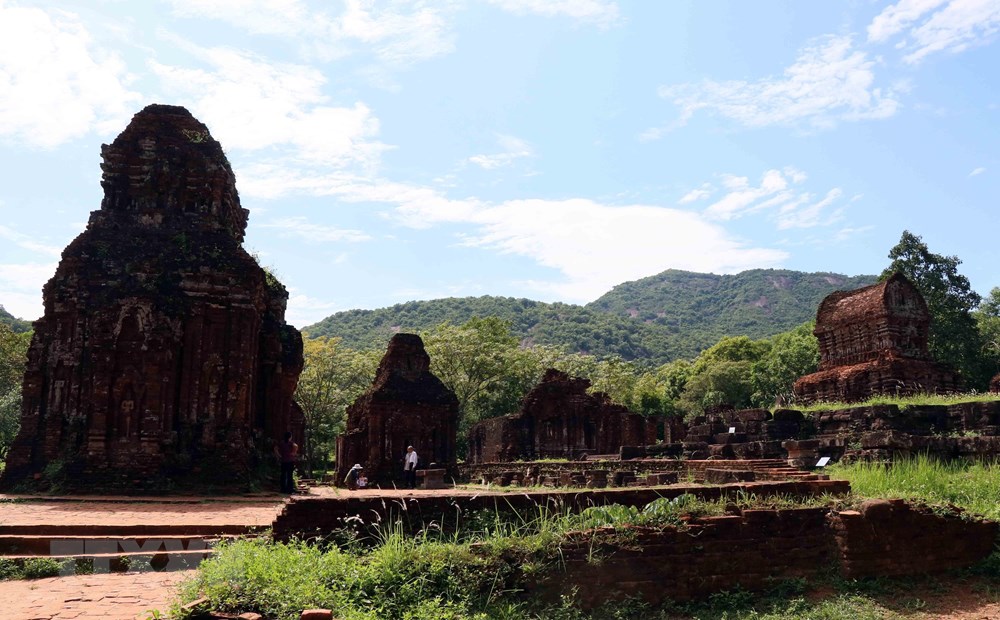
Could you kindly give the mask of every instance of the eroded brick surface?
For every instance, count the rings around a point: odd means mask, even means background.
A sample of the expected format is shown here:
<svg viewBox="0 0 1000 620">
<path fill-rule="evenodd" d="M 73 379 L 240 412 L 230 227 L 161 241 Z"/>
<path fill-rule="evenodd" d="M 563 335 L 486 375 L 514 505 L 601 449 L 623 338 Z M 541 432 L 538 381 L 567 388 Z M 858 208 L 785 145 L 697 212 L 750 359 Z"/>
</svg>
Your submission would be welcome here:
<svg viewBox="0 0 1000 620">
<path fill-rule="evenodd" d="M 954 371 L 934 362 L 928 351 L 930 316 L 926 303 L 917 289 L 903 276 L 897 273 L 883 282 L 852 291 L 838 291 L 826 297 L 818 309 L 814 333 L 818 339 L 821 361 L 817 372 L 799 379 L 794 386 L 795 398 L 802 403 L 820 400 L 859 401 L 876 394 L 906 394 L 922 392 L 954 392 L 960 388 L 959 377 Z"/>
<path fill-rule="evenodd" d="M 419 336 L 412 334 L 395 334 L 391 339 L 377 371 L 373 385 L 349 407 L 346 432 L 337 439 L 337 480 L 342 481 L 353 464 L 362 464 L 370 482 L 384 485 L 401 484 L 404 455 L 408 446 L 413 445 L 423 465 L 434 463 L 447 469 L 454 465 L 458 412 L 458 399 L 430 370 L 430 359 Z"/>
<path fill-rule="evenodd" d="M 111 145 L 102 146 L 104 199 L 99 210 L 92 212 L 86 230 L 65 249 L 55 275 L 44 287 L 44 316 L 35 323 L 24 382 L 21 429 L 8 457 L 1 484 L 8 488 L 46 470 L 58 477 L 63 488 L 90 490 L 112 483 L 119 488 L 157 487 L 165 482 L 208 479 L 223 483 L 242 483 L 261 457 L 268 458 L 273 440 L 286 430 L 301 427 L 300 411 L 291 402 L 303 361 L 300 333 L 283 321 L 288 292 L 241 247 L 249 212 L 240 206 L 234 175 L 222 149 L 204 125 L 179 106 L 150 105 L 137 114 Z"/>
</svg>

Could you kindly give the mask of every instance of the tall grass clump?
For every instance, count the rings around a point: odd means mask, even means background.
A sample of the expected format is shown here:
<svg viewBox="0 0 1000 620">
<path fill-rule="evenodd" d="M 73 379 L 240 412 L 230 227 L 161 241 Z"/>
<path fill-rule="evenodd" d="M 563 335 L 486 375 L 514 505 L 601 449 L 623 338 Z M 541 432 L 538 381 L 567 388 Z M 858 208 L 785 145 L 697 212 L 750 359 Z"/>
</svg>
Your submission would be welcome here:
<svg viewBox="0 0 1000 620">
<path fill-rule="evenodd" d="M 890 464 L 872 463 L 838 464 L 827 471 L 832 477 L 850 481 L 853 494 L 864 497 L 913 499 L 931 504 L 952 504 L 968 511 L 991 519 L 1000 520 L 1000 464 L 989 462 L 944 461 L 923 455 L 912 458 L 897 460 Z"/>
<path fill-rule="evenodd" d="M 969 392 L 965 393 L 947 394 L 919 393 L 906 396 L 882 395 L 875 395 L 863 401 L 851 402 L 834 401 L 818 402 L 807 405 L 792 405 L 790 407 L 806 412 L 835 410 L 859 407 L 866 407 L 884 405 L 895 405 L 902 409 L 911 406 L 942 405 L 947 406 L 963 403 L 974 402 L 988 402 L 1000 400 L 996 393 L 989 393 Z"/>
</svg>

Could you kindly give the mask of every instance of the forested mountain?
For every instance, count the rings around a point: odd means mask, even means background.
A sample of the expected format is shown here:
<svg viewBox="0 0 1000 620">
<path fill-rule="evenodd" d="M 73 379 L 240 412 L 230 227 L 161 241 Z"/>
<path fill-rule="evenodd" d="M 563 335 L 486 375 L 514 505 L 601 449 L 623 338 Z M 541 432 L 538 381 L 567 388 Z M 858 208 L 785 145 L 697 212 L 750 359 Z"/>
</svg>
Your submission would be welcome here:
<svg viewBox="0 0 1000 620">
<path fill-rule="evenodd" d="M 32 325 L 30 321 L 26 321 L 15 317 L 6 311 L 4 307 L 0 304 L 0 322 L 9 326 L 14 333 L 21 333 L 29 331 L 32 329 Z"/>
<path fill-rule="evenodd" d="M 655 276 L 619 285 L 597 300 L 584 306 L 491 296 L 441 299 L 406 303 L 375 310 L 354 310 L 337 313 L 302 330 L 313 336 L 334 336 L 343 338 L 345 345 L 356 348 L 381 347 L 393 331 L 423 331 L 445 321 L 460 324 L 475 316 L 496 316 L 511 322 L 513 332 L 527 343 L 562 346 L 569 351 L 605 356 L 617 354 L 626 359 L 659 364 L 679 358 L 692 358 L 724 336 L 746 335 L 756 339 L 783 332 L 814 318 L 820 300 L 831 291 L 856 288 L 875 282 L 876 276 L 849 277 L 830 273 L 808 273 L 785 270 L 753 270 L 734 275 L 718 275 L 669 270 Z"/>
</svg>

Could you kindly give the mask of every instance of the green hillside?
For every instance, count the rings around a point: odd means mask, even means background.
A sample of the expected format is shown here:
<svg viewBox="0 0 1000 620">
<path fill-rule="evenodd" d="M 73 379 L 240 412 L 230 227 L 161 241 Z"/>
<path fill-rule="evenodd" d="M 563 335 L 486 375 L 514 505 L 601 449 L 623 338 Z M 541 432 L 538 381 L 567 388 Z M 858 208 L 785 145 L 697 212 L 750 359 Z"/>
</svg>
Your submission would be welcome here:
<svg viewBox="0 0 1000 620">
<path fill-rule="evenodd" d="M 9 326 L 13 332 L 18 333 L 26 332 L 32 330 L 32 323 L 15 317 L 6 311 L 4 307 L 0 304 L 0 322 Z"/>
<path fill-rule="evenodd" d="M 706 274 L 675 270 L 668 270 L 657 275 L 619 285 L 585 307 L 665 327 L 676 333 L 693 334 L 703 331 L 719 336 L 746 335 L 756 339 L 789 329 L 814 317 L 819 304 L 824 297 L 834 290 L 849 290 L 875 283 L 878 277 L 865 275 L 852 277 L 831 273 L 809 273 L 787 270 L 748 270 L 734 275 Z"/>
<path fill-rule="evenodd" d="M 746 335 L 756 339 L 783 332 L 813 318 L 821 298 L 835 290 L 856 288 L 875 282 L 876 276 L 849 277 L 830 273 L 807 273 L 784 270 L 753 270 L 734 275 L 718 275 L 669 270 L 655 276 L 623 284 L 586 306 L 487 296 L 409 302 L 378 310 L 354 310 L 338 313 L 303 329 L 312 336 L 335 336 L 343 338 L 346 345 L 355 348 L 381 347 L 394 331 L 422 331 L 447 320 L 458 325 L 475 316 L 496 316 L 511 322 L 514 332 L 527 344 L 558 345 L 572 352 L 590 353 L 598 356 L 619 355 L 626 359 L 658 364 L 680 358 L 692 358 L 724 336 Z"/>
</svg>

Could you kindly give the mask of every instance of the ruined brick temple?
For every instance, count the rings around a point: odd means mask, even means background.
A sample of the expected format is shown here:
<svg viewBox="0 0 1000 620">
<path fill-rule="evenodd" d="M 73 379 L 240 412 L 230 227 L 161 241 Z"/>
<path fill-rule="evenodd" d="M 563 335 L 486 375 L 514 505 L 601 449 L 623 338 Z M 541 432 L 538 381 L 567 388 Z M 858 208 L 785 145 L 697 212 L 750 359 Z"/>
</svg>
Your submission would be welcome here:
<svg viewBox="0 0 1000 620">
<path fill-rule="evenodd" d="M 303 363 L 301 334 L 283 321 L 288 292 L 241 247 L 249 215 L 240 205 L 233 172 L 220 146 L 203 124 L 182 107 L 151 105 L 139 112 L 112 144 L 102 146 L 104 197 L 99 210 L 92 212 L 86 229 L 64 251 L 55 275 L 44 287 L 44 316 L 35 323 L 24 382 L 21 428 L 9 455 L 1 484 L 7 488 L 40 475 L 64 475 L 63 485 L 79 489 L 98 488 L 108 483 L 136 486 L 208 480 L 223 483 L 245 482 L 260 458 L 269 458 L 273 440 L 289 429 L 301 429 L 301 411 L 291 401 Z"/>
<path fill-rule="evenodd" d="M 337 439 L 337 481 L 342 480 L 353 464 L 362 464 L 370 481 L 385 485 L 402 479 L 403 458 L 409 445 L 414 446 L 423 464 L 435 463 L 444 468 L 454 464 L 458 415 L 458 399 L 430 370 L 430 358 L 419 335 L 400 333 L 393 336 L 379 365 L 373 385 L 349 407 L 346 432 Z"/>
<path fill-rule="evenodd" d="M 934 361 L 928 351 L 928 336 L 931 317 L 924 299 L 916 288 L 902 275 L 897 273 L 880 283 L 852 291 L 838 291 L 827 296 L 819 306 L 814 333 L 818 339 L 821 360 L 817 372 L 801 378 L 794 384 L 794 393 L 798 402 L 831 401 L 860 401 L 877 394 L 910 394 L 920 392 L 954 392 L 960 388 L 959 377 L 955 372 Z"/>
<path fill-rule="evenodd" d="M 546 458 L 578 458 L 584 455 L 618 453 L 622 445 L 635 446 L 654 444 L 657 439 L 657 420 L 632 413 L 625 407 L 615 403 L 604 393 L 588 394 L 591 384 L 587 379 L 575 378 L 555 369 L 549 369 L 525 398 L 518 413 L 485 420 L 472 427 L 469 434 L 469 461 L 473 463 L 500 462 Z"/>
</svg>

